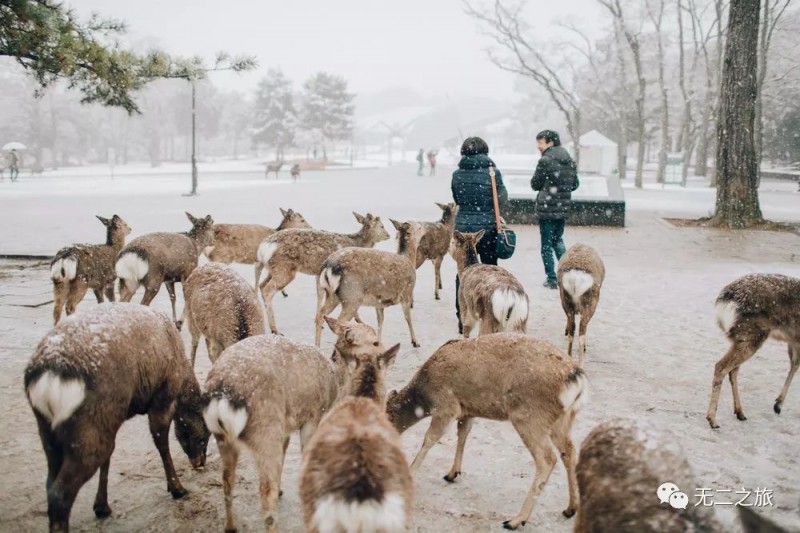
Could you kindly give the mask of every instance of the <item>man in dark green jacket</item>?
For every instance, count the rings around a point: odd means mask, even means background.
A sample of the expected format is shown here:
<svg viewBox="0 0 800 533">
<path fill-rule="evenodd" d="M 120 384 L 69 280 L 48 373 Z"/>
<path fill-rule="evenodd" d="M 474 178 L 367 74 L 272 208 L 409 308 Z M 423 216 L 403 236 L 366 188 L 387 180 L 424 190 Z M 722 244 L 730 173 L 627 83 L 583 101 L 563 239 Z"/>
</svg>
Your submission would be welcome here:
<svg viewBox="0 0 800 533">
<path fill-rule="evenodd" d="M 565 223 L 572 207 L 571 193 L 577 189 L 579 185 L 576 164 L 567 151 L 561 145 L 558 133 L 551 130 L 545 130 L 537 134 L 536 139 L 541 156 L 531 182 L 532 189 L 538 192 L 536 203 L 536 213 L 539 223 L 541 242 L 541 254 L 546 275 L 545 287 L 555 290 L 558 286 L 555 265 L 566 251 L 563 239 Z"/>
</svg>

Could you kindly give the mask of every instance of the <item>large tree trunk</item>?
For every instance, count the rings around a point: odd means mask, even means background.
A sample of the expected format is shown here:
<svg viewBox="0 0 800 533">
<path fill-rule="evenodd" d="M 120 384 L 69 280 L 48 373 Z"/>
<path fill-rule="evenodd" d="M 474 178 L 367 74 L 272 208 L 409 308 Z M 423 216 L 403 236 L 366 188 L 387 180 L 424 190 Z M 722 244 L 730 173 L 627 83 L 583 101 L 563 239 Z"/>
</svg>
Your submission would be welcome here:
<svg viewBox="0 0 800 533">
<path fill-rule="evenodd" d="M 626 90 L 627 82 L 626 66 L 621 41 L 622 37 L 619 25 L 615 20 L 615 39 L 617 59 L 617 67 L 618 87 L 620 102 L 618 113 L 619 131 L 617 145 L 618 167 L 619 179 L 624 180 L 627 176 L 627 155 L 628 137 L 624 95 Z"/>
<path fill-rule="evenodd" d="M 568 132 L 573 142 L 574 158 L 577 168 L 580 161 L 580 112 L 576 109 L 572 112 L 572 117 L 567 124 Z"/>
<path fill-rule="evenodd" d="M 757 188 L 758 170 L 754 133 L 757 84 L 760 0 L 731 0 L 729 16 L 727 38 L 721 84 L 720 105 L 717 129 L 716 169 L 717 185 L 716 212 L 711 222 L 719 227 L 744 228 L 762 221 Z"/>
</svg>

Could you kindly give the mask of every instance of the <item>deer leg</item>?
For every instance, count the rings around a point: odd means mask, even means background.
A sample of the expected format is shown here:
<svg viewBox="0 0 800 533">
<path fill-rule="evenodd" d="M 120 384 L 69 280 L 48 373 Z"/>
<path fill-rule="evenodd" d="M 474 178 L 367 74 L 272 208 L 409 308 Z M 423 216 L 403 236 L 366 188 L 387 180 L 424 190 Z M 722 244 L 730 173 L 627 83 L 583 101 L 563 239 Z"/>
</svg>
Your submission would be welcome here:
<svg viewBox="0 0 800 533">
<path fill-rule="evenodd" d="M 575 416 L 575 412 L 570 412 L 563 415 L 561 419 L 557 421 L 551 433 L 551 440 L 558 451 L 567 473 L 569 496 L 569 502 L 567 508 L 561 513 L 568 518 L 574 516 L 578 507 L 579 498 L 576 469 L 575 447 L 570 435 Z"/>
<path fill-rule="evenodd" d="M 107 491 L 108 481 L 108 477 L 110 466 L 110 455 L 102 465 L 101 464 L 100 471 L 98 489 L 93 507 L 94 512 L 96 517 L 101 518 L 105 518 L 111 516 L 111 509 L 108 503 Z"/>
<path fill-rule="evenodd" d="M 761 333 L 754 338 L 742 340 L 733 340 L 731 346 L 728 351 L 715 365 L 710 402 L 706 417 L 711 428 L 717 429 L 719 426 L 716 422 L 716 414 L 722 382 L 724 379 L 733 369 L 738 367 L 748 359 L 761 347 L 767 336 Z"/>
<path fill-rule="evenodd" d="M 412 321 L 411 311 L 413 304 L 412 302 L 403 302 L 402 305 L 404 316 L 408 326 L 411 339 L 412 346 L 419 349 L 420 345 L 415 334 Z"/>
<path fill-rule="evenodd" d="M 196 358 L 196 354 L 198 349 L 200 336 L 199 332 L 194 331 L 191 327 L 191 321 L 190 324 L 190 331 L 192 339 L 191 342 L 191 364 L 193 369 L 194 367 Z"/>
<path fill-rule="evenodd" d="M 276 335 L 280 335 L 276 324 L 272 305 L 272 301 L 276 293 L 280 291 L 293 281 L 296 275 L 296 271 L 290 271 L 283 273 L 279 273 L 279 271 L 270 271 L 261 285 L 262 295 L 271 332 Z"/>
<path fill-rule="evenodd" d="M 434 270 L 435 276 L 435 299 L 440 301 L 440 295 L 439 291 L 443 289 L 441 279 L 441 267 L 443 260 L 443 256 L 433 259 Z"/>
<path fill-rule="evenodd" d="M 458 437 L 456 453 L 453 465 L 447 475 L 444 476 L 444 480 L 448 482 L 453 483 L 458 475 L 461 473 L 461 469 L 465 445 L 469 433 L 472 427 L 473 421 L 473 417 L 463 417 L 458 419 L 457 426 L 457 433 Z"/>
<path fill-rule="evenodd" d="M 794 344 L 796 345 L 789 344 L 790 369 L 781 392 L 774 404 L 774 411 L 777 415 L 781 413 L 782 405 L 794 376 L 800 365 L 800 344 Z"/>
<path fill-rule="evenodd" d="M 83 455 L 79 452 L 66 454 L 60 469 L 48 491 L 48 513 L 51 531 L 69 531 L 69 519 L 72 507 L 79 490 L 93 475 L 96 470 L 110 457 L 110 446 L 106 443 L 101 441 L 96 449 L 95 453 Z"/>
<path fill-rule="evenodd" d="M 219 450 L 223 465 L 223 486 L 225 506 L 225 532 L 232 532 L 236 531 L 233 507 L 233 496 L 236 479 L 236 472 L 239 456 L 239 451 L 236 443 L 229 443 L 224 438 L 216 437 Z"/>
<path fill-rule="evenodd" d="M 300 434 L 301 454 L 305 451 L 309 441 L 315 432 L 319 424 L 319 420 L 313 420 L 305 423 L 300 429 Z"/>
<path fill-rule="evenodd" d="M 382 332 L 384 321 L 384 308 L 380 307 L 376 307 L 377 326 L 377 330 L 378 338 L 382 340 Z"/>
<path fill-rule="evenodd" d="M 284 459 L 283 444 L 283 439 L 276 443 L 268 445 L 261 445 L 255 454 L 260 481 L 259 491 L 264 520 L 265 530 L 269 533 L 277 533 L 278 506 L 282 468 Z"/>
<path fill-rule="evenodd" d="M 550 439 L 531 423 L 527 416 L 524 420 L 512 420 L 512 423 L 533 457 L 536 470 L 534 480 L 523 505 L 517 516 L 502 523 L 505 529 L 514 530 L 528 521 L 538 498 L 547 482 L 551 474 L 557 460 L 552 450 Z"/>
<path fill-rule="evenodd" d="M 326 296 L 323 302 L 322 307 L 318 309 L 317 316 L 315 320 L 315 344 L 318 348 L 321 343 L 321 339 L 323 328 L 323 318 L 333 312 L 340 303 L 335 294 Z"/>
<path fill-rule="evenodd" d="M 54 313 L 53 311 L 54 325 L 59 323 L 69 290 L 69 284 L 66 282 L 54 282 L 53 286 L 54 300 Z"/>
<path fill-rule="evenodd" d="M 224 350 L 224 346 L 218 341 L 214 339 L 210 339 L 208 345 L 208 355 L 210 360 L 213 364 L 219 357 Z"/>
<path fill-rule="evenodd" d="M 104 297 L 102 291 L 99 289 L 92 289 L 98 304 L 102 304 L 104 301 Z"/>
<path fill-rule="evenodd" d="M 579 367 L 583 367 L 583 361 L 586 351 L 586 337 L 588 326 L 596 310 L 597 302 L 594 298 L 590 304 L 582 309 L 579 333 Z"/>
<path fill-rule="evenodd" d="M 433 414 L 430 426 L 425 435 L 422 446 L 412 463 L 410 467 L 412 475 L 415 475 L 425 457 L 429 451 L 441 438 L 444 434 L 452 418 L 449 414 L 445 414 L 440 411 Z"/>
<path fill-rule="evenodd" d="M 165 284 L 171 303 L 173 320 L 180 331 L 182 323 L 178 321 L 176 313 L 176 303 L 175 282 L 170 281 L 166 281 Z"/>
<path fill-rule="evenodd" d="M 172 419 L 174 409 L 172 407 L 162 410 L 150 410 L 148 414 L 149 426 L 152 438 L 161 458 L 167 481 L 167 487 L 173 498 L 178 499 L 186 495 L 188 492 L 181 484 L 174 467 L 169 448 L 169 430 Z"/>
<path fill-rule="evenodd" d="M 257 259 L 254 265 L 255 279 L 255 283 L 254 288 L 258 289 L 260 285 L 259 286 L 262 271 L 263 269 L 261 262 Z"/>
<path fill-rule="evenodd" d="M 66 307 L 65 311 L 68 316 L 75 312 L 77 306 L 84 297 L 89 288 L 86 282 L 76 278 L 70 283 L 69 292 L 67 296 Z"/>
<path fill-rule="evenodd" d="M 50 487 L 61 469 L 64 459 L 64 450 L 55 438 L 54 433 L 51 427 L 51 422 L 43 417 L 39 414 L 35 413 L 41 441 L 47 459 L 48 473 L 46 481 L 46 488 L 49 492 Z"/>
<path fill-rule="evenodd" d="M 148 280 L 145 284 L 145 292 L 142 299 L 141 305 L 149 306 L 150 304 L 158 293 L 160 289 L 161 283 L 157 282 L 154 283 Z"/>
<path fill-rule="evenodd" d="M 734 413 L 739 420 L 743 421 L 747 419 L 743 412 L 741 404 L 738 386 L 738 374 L 740 366 L 733 368 L 728 375 L 730 381 L 732 392 L 734 408 Z"/>
<path fill-rule="evenodd" d="M 115 302 L 115 297 L 114 286 L 113 281 L 105 286 L 105 293 L 106 297 L 109 302 Z"/>
<path fill-rule="evenodd" d="M 571 359 L 573 349 L 574 339 L 576 327 L 576 316 L 574 312 L 568 310 L 567 315 L 567 321 L 565 331 L 567 338 L 567 353 Z"/>
<path fill-rule="evenodd" d="M 123 279 L 119 279 L 120 302 L 130 302 L 138 288 L 138 282 L 134 282 L 134 284 L 132 287 L 128 287 L 128 283 Z"/>
</svg>

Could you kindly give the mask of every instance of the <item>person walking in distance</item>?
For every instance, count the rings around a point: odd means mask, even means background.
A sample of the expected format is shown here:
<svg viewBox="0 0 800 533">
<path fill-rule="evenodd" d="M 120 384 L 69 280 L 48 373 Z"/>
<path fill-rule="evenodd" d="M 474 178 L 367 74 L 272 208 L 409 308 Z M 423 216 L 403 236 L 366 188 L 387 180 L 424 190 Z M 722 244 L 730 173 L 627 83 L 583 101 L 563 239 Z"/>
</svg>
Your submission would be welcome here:
<svg viewBox="0 0 800 533">
<path fill-rule="evenodd" d="M 486 142 L 479 137 L 470 137 L 463 142 L 460 152 L 462 157 L 452 177 L 451 188 L 454 201 L 459 207 L 454 230 L 465 233 L 471 233 L 483 230 L 485 234 L 477 244 L 477 250 L 482 264 L 497 265 L 497 232 L 490 173 L 490 167 L 494 167 L 498 196 L 498 202 L 501 208 L 507 204 L 508 196 L 501 174 L 488 154 L 489 148 Z M 456 312 L 459 319 L 459 334 L 463 333 L 458 300 L 459 279 L 456 275 Z"/>
<path fill-rule="evenodd" d="M 435 176 L 436 172 L 436 165 L 437 161 L 436 160 L 437 152 L 431 149 L 427 154 L 427 156 L 430 168 L 430 176 Z"/>
<path fill-rule="evenodd" d="M 8 163 L 10 178 L 12 182 L 17 181 L 19 174 L 19 156 L 17 153 L 16 149 L 12 149 L 8 156 Z"/>
<path fill-rule="evenodd" d="M 424 149 L 420 148 L 418 153 L 416 159 L 418 163 L 418 170 L 417 175 L 422 177 L 423 173 L 424 163 Z"/>
<path fill-rule="evenodd" d="M 558 133 L 551 130 L 545 130 L 536 135 L 536 140 L 541 156 L 531 182 L 532 189 L 538 192 L 535 207 L 539 225 L 541 241 L 541 255 L 546 276 L 544 286 L 551 289 L 557 289 L 556 263 L 566 251 L 563 236 L 566 221 L 572 208 L 571 193 L 577 189 L 579 185 L 576 164 L 567 151 L 561 145 Z"/>
</svg>

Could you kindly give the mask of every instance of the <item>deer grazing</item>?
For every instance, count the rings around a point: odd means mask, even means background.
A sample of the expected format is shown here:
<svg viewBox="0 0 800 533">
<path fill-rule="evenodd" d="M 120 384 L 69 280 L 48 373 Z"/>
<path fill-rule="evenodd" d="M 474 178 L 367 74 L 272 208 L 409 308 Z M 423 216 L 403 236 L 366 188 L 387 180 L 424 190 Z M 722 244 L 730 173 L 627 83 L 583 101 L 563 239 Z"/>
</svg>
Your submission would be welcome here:
<svg viewBox="0 0 800 533">
<path fill-rule="evenodd" d="M 781 275 L 765 274 L 751 274 L 738 279 L 724 287 L 716 301 L 715 311 L 718 325 L 731 342 L 729 351 L 715 364 L 710 403 L 707 414 L 707 420 L 712 428 L 718 428 L 716 414 L 722 382 L 727 375 L 730 380 L 733 397 L 734 413 L 739 420 L 746 420 L 741 404 L 738 387 L 738 374 L 740 366 L 757 352 L 769 337 L 788 343 L 790 367 L 783 387 L 774 404 L 774 412 L 780 415 L 787 392 L 800 363 L 800 279 Z"/>
<path fill-rule="evenodd" d="M 195 269 L 183 285 L 186 318 L 192 338 L 191 361 L 193 368 L 201 335 L 205 337 L 209 358 L 213 364 L 224 349 L 237 342 L 251 336 L 264 334 L 265 330 L 263 316 L 256 292 L 240 275 L 230 268 L 219 263 L 208 263 Z"/>
<path fill-rule="evenodd" d="M 247 448 L 255 459 L 260 479 L 260 495 L 265 527 L 268 532 L 277 532 L 278 501 L 284 458 L 291 434 L 300 431 L 301 446 L 304 450 L 320 421 L 347 388 L 349 381 L 348 361 L 361 355 L 375 353 L 383 348 L 373 328 L 362 324 L 346 324 L 330 321 L 339 333 L 332 358 L 328 359 L 315 347 L 297 343 L 280 336 L 264 335 L 250 337 L 233 345 L 225 350 L 209 372 L 206 382 L 206 389 L 209 402 L 203 413 L 207 426 L 217 441 L 223 465 L 223 485 L 226 515 L 225 531 L 236 531 L 233 509 L 233 493 L 236 477 L 236 468 L 241 450 Z"/>
<path fill-rule="evenodd" d="M 180 334 L 165 314 L 139 305 L 106 303 L 73 315 L 60 323 L 43 338 L 26 368 L 24 378 L 25 391 L 35 416 L 48 465 L 47 486 L 48 512 L 51 531 L 67 531 L 71 509 L 80 488 L 100 469 L 99 485 L 93 510 L 99 518 L 110 516 L 107 494 L 109 467 L 117 433 L 125 420 L 139 414 L 147 414 L 152 437 L 163 462 L 169 491 L 176 500 L 187 493 L 179 481 L 169 450 L 169 427 L 174 418 L 176 438 L 196 469 L 204 466 L 209 434 L 203 422 L 200 389 L 185 353 Z"/>
<path fill-rule="evenodd" d="M 50 273 L 53 284 L 54 300 L 54 323 L 58 324 L 64 307 L 67 315 L 72 315 L 89 288 L 93 290 L 98 303 L 103 303 L 105 294 L 109 301 L 115 301 L 114 286 L 116 278 L 114 266 L 117 255 L 124 245 L 126 236 L 131 233 L 131 228 L 116 214 L 110 219 L 96 216 L 106 228 L 106 243 L 102 245 L 74 245 L 60 249 L 50 264 Z"/>
<path fill-rule="evenodd" d="M 283 161 L 275 161 L 277 162 L 267 163 L 266 166 L 265 177 L 269 178 L 268 177 L 270 172 L 274 172 L 277 180 L 278 178 L 278 174 L 282 167 L 283 167 L 284 163 Z"/>
<path fill-rule="evenodd" d="M 557 447 L 567 472 L 569 491 L 569 505 L 563 513 L 568 518 L 575 513 L 578 503 L 577 483 L 575 477 L 575 449 L 570 434 L 576 413 L 587 400 L 588 385 L 584 372 L 550 343 L 516 333 L 498 333 L 467 340 L 452 340 L 440 347 L 423 365 L 401 391 L 390 392 L 387 403 L 387 412 L 394 427 L 401 433 L 425 417 L 433 416 L 423 443 L 411 466 L 412 474 L 416 474 L 429 450 L 438 442 L 453 419 L 458 420 L 458 439 L 454 464 L 444 479 L 452 484 L 460 472 L 466 440 L 475 417 L 511 422 L 533 457 L 535 465 L 535 477 L 522 508 L 516 516 L 502 524 L 507 529 L 516 529 L 529 519 L 538 496 L 543 489 L 556 463 L 552 447 Z"/>
<path fill-rule="evenodd" d="M 162 283 L 165 284 L 171 301 L 173 320 L 179 325 L 176 313 L 175 282 L 183 283 L 197 266 L 199 256 L 206 247 L 212 246 L 214 242 L 213 221 L 210 215 L 203 218 L 197 218 L 186 212 L 193 228 L 187 233 L 153 233 L 144 235 L 133 240 L 120 251 L 114 268 L 120 284 L 120 300 L 129 303 L 140 284 L 146 289 L 141 304 L 149 305 L 158 293 Z"/>
<path fill-rule="evenodd" d="M 381 355 L 358 356 L 349 389 L 349 396 L 340 401 L 323 419 L 307 446 L 301 471 L 300 492 L 306 529 L 310 532 L 364 532 L 403 533 L 410 524 L 413 501 L 413 482 L 399 435 L 386 417 L 384 372 L 399 350 L 397 345 Z"/>
<path fill-rule="evenodd" d="M 265 239 L 278 231 L 293 228 L 307 228 L 311 227 L 301 214 L 290 209 L 286 210 L 281 209 L 282 219 L 280 224 L 274 229 L 266 226 L 254 224 L 214 224 L 214 244 L 204 250 L 205 254 L 211 262 L 230 263 L 255 264 L 255 287 L 258 287 L 261 271 L 261 266 L 257 259 L 257 251 L 260 243 Z"/>
<path fill-rule="evenodd" d="M 439 301 L 442 288 L 441 273 L 441 265 L 449 250 L 454 231 L 458 207 L 455 203 L 444 204 L 435 203 L 443 212 L 440 222 L 420 222 L 424 232 L 417 251 L 416 266 L 417 270 L 427 259 L 433 263 L 435 276 L 435 299 Z"/>
<path fill-rule="evenodd" d="M 513 274 L 499 266 L 481 264 L 476 248 L 477 244 L 484 235 L 483 231 L 475 233 L 462 233 L 455 230 L 450 252 L 457 265 L 459 284 L 458 294 L 459 320 L 465 338 L 469 338 L 471 332 L 476 323 L 480 324 L 479 335 L 509 331 L 525 333 L 529 311 L 529 299 L 522 285 Z"/>
<path fill-rule="evenodd" d="M 299 181 L 301 172 L 301 169 L 299 164 L 295 164 L 290 168 L 290 173 L 292 177 L 295 182 Z"/>
<path fill-rule="evenodd" d="M 421 225 L 414 222 L 401 223 L 391 220 L 398 232 L 398 253 L 362 248 L 347 248 L 334 252 L 325 261 L 317 284 L 324 290 L 324 298 L 318 307 L 315 322 L 315 344 L 320 346 L 322 329 L 322 318 L 329 314 L 341 304 L 342 308 L 339 320 L 346 322 L 358 316 L 358 310 L 363 305 L 376 307 L 379 339 L 382 335 L 385 307 L 401 305 L 407 322 L 413 347 L 419 347 L 413 328 L 411 313 L 416 276 L 415 266 L 418 244 L 423 232 Z"/>
<path fill-rule="evenodd" d="M 258 261 L 267 272 L 267 276 L 260 284 L 271 333 L 279 334 L 272 307 L 272 301 L 275 294 L 285 288 L 300 273 L 319 277 L 326 259 L 336 250 L 347 247 L 371 248 L 377 243 L 388 239 L 389 235 L 383 225 L 380 218 L 370 214 L 363 216 L 357 213 L 353 213 L 356 219 L 362 226 L 356 234 L 341 234 L 311 229 L 292 229 L 279 232 L 265 239 L 258 248 Z M 317 285 L 317 309 L 320 308 L 323 295 L 322 287 Z"/>
<path fill-rule="evenodd" d="M 725 531 L 715 518 L 712 507 L 696 506 L 691 502 L 681 509 L 670 506 L 670 498 L 684 499 L 694 497 L 694 488 L 702 486 L 694 476 L 676 437 L 659 429 L 648 422 L 612 419 L 595 427 L 581 444 L 577 472 L 580 501 L 574 533 L 625 531 L 646 533 L 695 531 L 702 532 Z"/>
<path fill-rule="evenodd" d="M 560 260 L 558 265 L 557 274 L 561 303 L 567 317 L 565 335 L 568 339 L 567 352 L 571 357 L 576 327 L 576 315 L 580 313 L 581 317 L 579 331 L 579 365 L 582 365 L 586 350 L 586 333 L 588 325 L 595 313 L 605 275 L 604 264 L 594 248 L 581 244 L 576 244 L 569 249 Z"/>
</svg>

